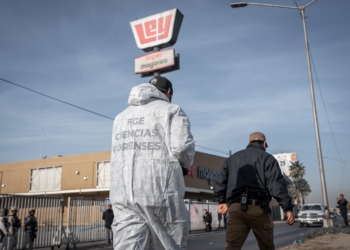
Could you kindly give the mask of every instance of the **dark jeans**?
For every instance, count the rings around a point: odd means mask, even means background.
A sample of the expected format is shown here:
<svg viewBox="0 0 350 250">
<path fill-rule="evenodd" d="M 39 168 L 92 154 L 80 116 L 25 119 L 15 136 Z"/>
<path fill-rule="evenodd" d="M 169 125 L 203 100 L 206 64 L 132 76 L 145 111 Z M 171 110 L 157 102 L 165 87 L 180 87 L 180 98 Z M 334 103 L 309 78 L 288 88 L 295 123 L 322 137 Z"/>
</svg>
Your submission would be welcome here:
<svg viewBox="0 0 350 250">
<path fill-rule="evenodd" d="M 106 228 L 106 236 L 107 244 L 111 244 L 113 241 L 113 233 L 112 229 Z"/>
<path fill-rule="evenodd" d="M 348 225 L 347 210 L 341 210 L 341 213 L 344 220 L 345 225 L 348 226 Z"/>
<path fill-rule="evenodd" d="M 207 223 L 209 224 L 206 224 L 206 229 L 205 230 L 206 232 L 210 232 L 211 230 L 211 223 Z"/>
</svg>

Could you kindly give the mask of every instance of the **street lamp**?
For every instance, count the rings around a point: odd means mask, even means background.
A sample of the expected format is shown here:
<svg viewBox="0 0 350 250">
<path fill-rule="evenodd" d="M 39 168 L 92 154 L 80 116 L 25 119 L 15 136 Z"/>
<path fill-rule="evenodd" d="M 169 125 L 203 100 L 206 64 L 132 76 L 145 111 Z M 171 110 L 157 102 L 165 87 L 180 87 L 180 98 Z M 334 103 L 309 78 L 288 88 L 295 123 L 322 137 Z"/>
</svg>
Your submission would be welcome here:
<svg viewBox="0 0 350 250">
<path fill-rule="evenodd" d="M 316 136 L 316 142 L 318 157 L 319 167 L 320 173 L 321 185 L 323 196 L 323 201 L 325 206 L 328 207 L 328 201 L 326 185 L 324 172 L 323 161 L 319 131 L 317 113 L 316 107 L 314 90 L 312 74 L 311 65 L 310 61 L 309 48 L 305 19 L 305 9 L 312 4 L 318 0 L 314 0 L 306 5 L 296 6 L 289 6 L 279 5 L 267 4 L 248 2 L 244 2 L 232 3 L 231 6 L 233 8 L 245 7 L 249 5 L 253 5 L 282 8 L 295 9 L 299 10 L 302 18 L 304 32 L 304 36 L 306 49 L 306 53 L 308 68 L 311 96 L 314 121 L 315 132 Z M 326 221 L 324 225 L 325 227 L 332 226 L 332 221 L 329 216 L 328 208 L 325 212 Z"/>
<path fill-rule="evenodd" d="M 345 175 L 347 186 L 348 195 L 348 199 L 350 199 L 350 192 L 348 179 L 347 174 L 346 166 L 346 162 L 350 161 L 350 159 L 349 159 L 345 161 L 330 157 L 324 156 L 323 158 L 331 159 L 336 161 L 344 163 L 343 164 L 343 170 L 345 171 Z M 338 194 L 339 196 L 339 192 L 338 190 Z"/>
</svg>

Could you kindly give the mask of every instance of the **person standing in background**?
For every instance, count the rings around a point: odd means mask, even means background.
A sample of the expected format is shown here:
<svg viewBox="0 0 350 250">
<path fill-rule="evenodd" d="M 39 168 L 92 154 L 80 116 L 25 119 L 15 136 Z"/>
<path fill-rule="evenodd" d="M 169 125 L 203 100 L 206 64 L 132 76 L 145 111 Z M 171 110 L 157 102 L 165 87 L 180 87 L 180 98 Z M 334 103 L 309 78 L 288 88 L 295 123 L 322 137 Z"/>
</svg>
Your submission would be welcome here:
<svg viewBox="0 0 350 250">
<path fill-rule="evenodd" d="M 28 249 L 32 250 L 34 245 L 34 241 L 37 236 L 37 231 L 38 227 L 37 218 L 34 216 L 36 211 L 34 208 L 30 208 L 29 211 L 29 216 L 27 216 L 24 220 L 24 227 L 25 235 L 23 243 L 23 249 Z M 28 246 L 29 248 L 26 247 Z"/>
<path fill-rule="evenodd" d="M 205 226 L 205 230 L 206 232 L 210 232 L 211 230 L 211 221 L 212 221 L 210 213 L 206 210 L 208 209 L 204 209 L 203 222 L 204 220 Z"/>
<path fill-rule="evenodd" d="M 218 213 L 218 220 L 219 224 L 218 228 L 221 228 L 222 214 L 220 213 Z"/>
<path fill-rule="evenodd" d="M 106 235 L 107 244 L 110 245 L 112 244 L 113 240 L 113 232 L 111 228 L 112 222 L 113 224 L 114 215 L 111 204 L 108 204 L 105 211 L 104 212 L 102 218 L 105 221 Z"/>
<path fill-rule="evenodd" d="M 19 229 L 21 226 L 21 222 L 17 215 L 17 208 L 13 206 L 13 207 L 10 208 L 10 214 L 8 218 L 9 232 L 9 236 L 10 236 L 8 240 L 9 241 L 8 246 L 9 246 L 8 250 L 14 250 L 17 244 L 18 240 L 18 233 Z"/>
<path fill-rule="evenodd" d="M 339 208 L 341 213 L 344 220 L 345 226 L 348 226 L 347 209 L 347 205 L 348 201 L 345 199 L 343 194 L 340 194 L 338 199 L 337 197 L 338 208 Z"/>
</svg>

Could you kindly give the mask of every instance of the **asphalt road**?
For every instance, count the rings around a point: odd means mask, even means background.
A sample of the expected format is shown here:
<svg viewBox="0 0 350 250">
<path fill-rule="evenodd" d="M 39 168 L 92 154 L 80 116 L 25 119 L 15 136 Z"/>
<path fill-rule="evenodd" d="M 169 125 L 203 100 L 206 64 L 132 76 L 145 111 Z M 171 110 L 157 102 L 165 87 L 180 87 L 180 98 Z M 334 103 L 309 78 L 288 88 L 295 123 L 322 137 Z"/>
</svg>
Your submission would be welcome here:
<svg viewBox="0 0 350 250">
<path fill-rule="evenodd" d="M 293 244 L 294 240 L 300 239 L 305 240 L 308 234 L 315 230 L 322 228 L 318 226 L 312 226 L 299 228 L 297 221 L 293 226 L 289 226 L 284 222 L 280 222 L 275 224 L 274 231 L 274 243 L 276 249 L 281 249 L 285 247 Z M 219 231 L 213 231 L 209 233 L 202 234 L 198 234 L 190 235 L 188 242 L 188 250 L 217 250 L 215 249 L 223 250 L 226 244 L 225 239 L 225 230 Z M 244 245 L 243 246 L 242 250 L 252 250 L 259 249 L 257 242 L 253 233 L 251 231 Z M 334 220 L 334 225 L 342 224 L 343 220 L 339 218 Z"/>
<path fill-rule="evenodd" d="M 292 226 L 288 226 L 285 221 L 275 223 L 274 232 L 274 241 L 276 249 L 281 249 L 285 247 L 293 244 L 294 240 L 300 239 L 305 240 L 308 234 L 313 231 L 322 228 L 318 226 L 313 226 L 300 228 L 297 222 Z M 189 235 L 188 246 L 188 250 L 224 250 L 225 244 L 225 230 L 215 230 L 209 233 L 203 232 L 193 233 Z M 77 249 L 92 250 L 113 250 L 113 246 L 107 246 L 104 241 L 95 241 L 97 242 L 77 243 Z M 259 249 L 257 242 L 252 232 L 248 236 L 246 241 L 242 249 L 245 250 L 255 250 Z M 343 218 L 338 218 L 333 220 L 334 225 L 343 224 Z M 38 248 L 41 250 L 49 250 L 52 248 Z M 60 249 L 66 249 L 66 245 L 62 245 Z M 70 249 L 73 249 L 73 246 L 70 246 Z M 54 249 L 58 249 L 56 246 Z"/>
</svg>

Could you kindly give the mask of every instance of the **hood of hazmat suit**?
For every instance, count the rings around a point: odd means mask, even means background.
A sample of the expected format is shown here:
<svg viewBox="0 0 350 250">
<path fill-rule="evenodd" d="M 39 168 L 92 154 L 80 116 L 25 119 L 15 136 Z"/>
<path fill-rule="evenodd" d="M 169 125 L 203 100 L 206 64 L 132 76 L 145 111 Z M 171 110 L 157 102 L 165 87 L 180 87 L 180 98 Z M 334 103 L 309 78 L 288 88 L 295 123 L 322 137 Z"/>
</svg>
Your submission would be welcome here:
<svg viewBox="0 0 350 250">
<path fill-rule="evenodd" d="M 151 84 L 147 83 L 133 87 L 128 100 L 129 107 L 119 114 L 114 121 L 112 140 L 110 200 L 113 207 L 115 218 L 112 226 L 114 233 L 114 249 L 126 250 L 156 249 L 186 249 L 189 220 L 189 215 L 183 200 L 185 189 L 182 167 L 188 168 L 192 165 L 195 152 L 195 143 L 191 134 L 189 121 L 184 111 L 177 105 L 170 103 L 166 95 L 161 92 Z"/>
</svg>

